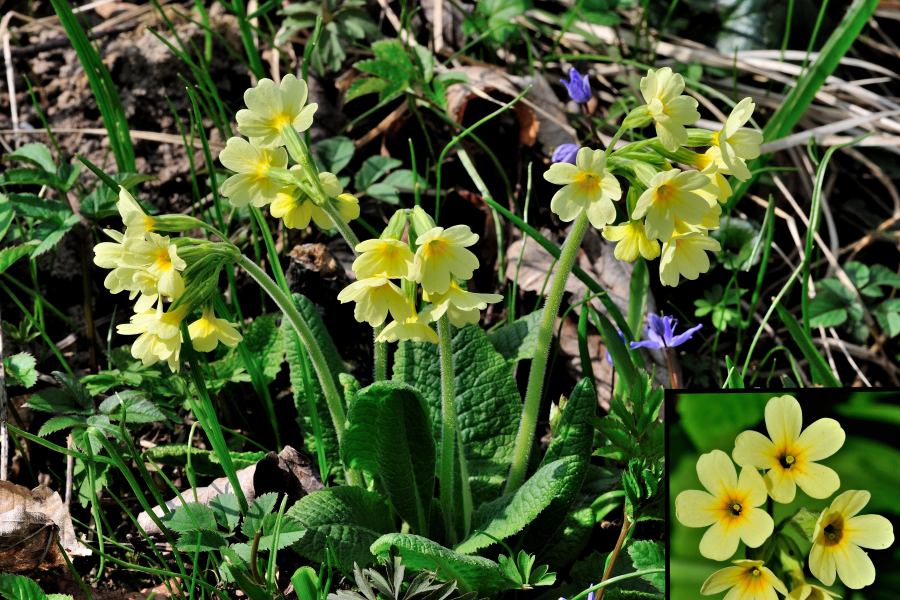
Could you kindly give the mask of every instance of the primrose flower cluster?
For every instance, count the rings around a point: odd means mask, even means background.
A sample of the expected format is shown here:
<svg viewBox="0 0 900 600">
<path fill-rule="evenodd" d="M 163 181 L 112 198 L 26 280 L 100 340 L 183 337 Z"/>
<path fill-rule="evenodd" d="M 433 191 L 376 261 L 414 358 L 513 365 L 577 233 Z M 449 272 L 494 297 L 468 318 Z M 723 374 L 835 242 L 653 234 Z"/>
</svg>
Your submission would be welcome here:
<svg viewBox="0 0 900 600">
<path fill-rule="evenodd" d="M 713 573 L 702 586 L 701 593 L 707 596 L 731 589 L 726 597 L 753 600 L 776 598 L 776 591 L 791 600 L 826 599 L 836 596 L 823 587 L 807 582 L 803 565 L 791 556 L 803 553 L 792 539 L 781 533 L 783 525 L 792 520 L 804 530 L 810 544 L 807 563 L 811 574 L 827 587 L 833 585 L 838 577 L 849 589 L 860 589 L 875 582 L 875 568 L 864 549 L 886 549 L 894 542 L 891 521 L 879 515 L 859 515 L 872 496 L 866 490 L 848 490 L 836 496 L 831 503 L 804 527 L 803 510 L 776 527 L 771 514 L 764 507 L 769 499 L 784 504 L 793 502 L 799 489 L 813 499 L 828 499 L 840 489 L 840 478 L 836 472 L 818 462 L 835 454 L 843 445 L 846 434 L 835 419 L 821 418 L 803 429 L 801 406 L 793 396 L 770 398 L 765 409 L 765 422 L 768 436 L 752 430 L 742 432 L 736 437 L 731 457 L 720 449 L 701 455 L 695 468 L 704 490 L 685 490 L 676 497 L 676 518 L 687 527 L 707 528 L 700 542 L 699 553 L 709 559 L 723 561 L 730 559 L 742 541 L 751 550 L 746 558 L 732 561 L 732 565 Z M 734 463 L 741 467 L 739 475 Z"/>
<path fill-rule="evenodd" d="M 465 225 L 455 225 L 447 228 L 439 227 L 419 206 L 411 210 L 397 210 L 381 237 L 361 242 L 355 249 L 360 253 L 351 267 L 358 278 L 339 293 L 338 298 L 342 303 L 356 302 L 354 313 L 356 320 L 378 327 L 383 325 L 389 312 L 393 320 L 382 329 L 376 338 L 377 342 L 392 342 L 400 340 L 412 340 L 438 343 L 438 336 L 429 324 L 446 315 L 451 324 L 460 327 L 480 321 L 480 313 L 487 305 L 502 300 L 502 295 L 470 292 L 464 287 L 479 265 L 478 258 L 468 249 L 480 238 Z M 417 310 L 418 290 L 427 306 Z"/>
<path fill-rule="evenodd" d="M 179 369 L 180 350 L 183 342 L 182 323 L 194 308 L 201 308 L 201 316 L 186 327 L 193 346 L 197 351 L 210 352 L 220 343 L 233 348 L 242 338 L 234 325 L 216 316 L 209 302 L 208 287 L 198 280 L 212 279 L 214 273 L 203 267 L 211 265 L 197 253 L 198 248 L 190 238 L 176 239 L 161 235 L 156 231 L 181 231 L 196 226 L 196 219 L 179 215 L 148 216 L 125 188 L 120 188 L 117 208 L 125 228 L 125 233 L 109 229 L 104 231 L 112 241 L 98 243 L 94 248 L 94 264 L 110 271 L 103 284 L 113 295 L 127 290 L 130 299 L 135 300 L 134 311 L 129 323 L 117 326 L 118 334 L 138 336 L 132 347 L 132 355 L 146 365 L 165 361 L 174 372 Z M 185 270 L 192 265 L 197 267 L 194 279 L 186 279 Z"/>
<path fill-rule="evenodd" d="M 337 177 L 329 172 L 319 172 L 312 160 L 306 147 L 297 135 L 311 128 L 317 104 L 306 104 L 308 89 L 306 82 L 288 73 L 278 85 L 270 79 L 261 79 L 256 86 L 245 91 L 244 98 L 247 108 L 239 110 L 236 115 L 238 132 L 247 137 L 231 137 L 219 156 L 221 163 L 233 173 L 221 186 L 221 193 L 236 207 L 251 205 L 258 208 L 268 206 L 272 216 L 281 219 L 287 228 L 304 229 L 313 221 L 320 229 L 332 229 L 339 225 L 333 220 L 338 217 L 344 224 L 357 218 L 360 213 L 357 197 L 345 192 Z M 297 163 L 288 169 L 288 155 Z"/>
<path fill-rule="evenodd" d="M 660 257 L 659 276 L 663 285 L 676 286 L 682 278 L 693 280 L 710 268 L 708 253 L 720 251 L 720 244 L 708 234 L 718 228 L 722 205 L 732 195 L 728 175 L 744 181 L 751 177 L 746 161 L 760 156 L 761 132 L 743 126 L 751 119 L 755 104 L 747 97 L 737 104 L 718 132 L 686 128 L 699 120 L 698 101 L 684 93 L 684 78 L 666 67 L 657 70 L 650 69 L 639 85 L 644 103 L 627 114 L 619 133 L 653 124 L 657 136 L 649 140 L 629 143 L 617 151 L 611 146 L 604 151 L 564 143 L 553 153 L 553 163 L 543 176 L 548 182 L 564 186 L 552 197 L 551 208 L 564 222 L 573 221 L 585 212 L 591 225 L 601 230 L 605 238 L 616 243 L 614 254 L 619 260 L 634 261 L 640 256 L 649 261 Z M 583 104 L 589 96 L 589 83 L 573 69 L 570 82 L 564 81 L 571 98 Z M 617 174 L 632 183 L 620 211 L 616 208 L 624 195 Z M 707 146 L 701 154 L 688 148 Z"/>
</svg>

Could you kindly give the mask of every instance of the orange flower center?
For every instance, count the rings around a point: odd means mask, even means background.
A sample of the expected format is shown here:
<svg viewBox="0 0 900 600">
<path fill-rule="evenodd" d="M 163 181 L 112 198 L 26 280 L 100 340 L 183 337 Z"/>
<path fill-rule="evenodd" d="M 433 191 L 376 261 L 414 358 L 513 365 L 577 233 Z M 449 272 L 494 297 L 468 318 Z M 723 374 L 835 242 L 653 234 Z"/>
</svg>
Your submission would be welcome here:
<svg viewBox="0 0 900 600">
<path fill-rule="evenodd" d="M 157 268 L 164 271 L 172 268 L 172 262 L 169 255 L 168 249 L 160 249 L 156 251 L 155 264 Z"/>
<path fill-rule="evenodd" d="M 595 194 L 599 190 L 601 183 L 600 179 L 595 173 L 582 171 L 575 176 L 575 184 L 583 194 Z"/>
<path fill-rule="evenodd" d="M 656 190 L 655 194 L 655 198 L 656 202 L 661 203 L 665 203 L 670 201 L 675 195 L 676 191 L 673 185 L 665 184 L 661 184 Z"/>
</svg>

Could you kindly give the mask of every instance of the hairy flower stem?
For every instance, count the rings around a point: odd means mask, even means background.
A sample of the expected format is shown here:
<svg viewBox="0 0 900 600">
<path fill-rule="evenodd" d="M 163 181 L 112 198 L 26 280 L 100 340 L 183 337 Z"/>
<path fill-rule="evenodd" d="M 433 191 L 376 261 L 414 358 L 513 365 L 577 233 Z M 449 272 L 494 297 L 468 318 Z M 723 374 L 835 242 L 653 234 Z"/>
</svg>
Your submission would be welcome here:
<svg viewBox="0 0 900 600">
<path fill-rule="evenodd" d="M 455 395 L 454 386 L 454 372 L 450 324 L 446 313 L 437 322 L 439 345 L 441 380 L 441 448 L 440 481 L 440 497 L 448 540 L 449 544 L 455 544 L 457 540 L 456 530 L 455 467 L 457 452 L 458 429 L 456 408 L 454 402 Z M 471 514 L 465 507 L 471 507 L 471 495 L 464 458 L 460 445 L 459 456 L 462 476 L 460 483 L 463 501 L 464 517 Z"/>
<path fill-rule="evenodd" d="M 567 281 L 572 269 L 588 225 L 588 218 L 586 212 L 582 212 L 575 220 L 561 250 L 554 277 L 546 298 L 539 327 L 534 357 L 531 364 L 525 397 L 514 449 L 513 460 L 507 481 L 505 492 L 509 493 L 518 489 L 524 481 L 535 433 L 553 332 Z"/>
<path fill-rule="evenodd" d="M 263 289 L 279 307 L 297 333 L 309 356 L 322 389 L 335 430 L 338 442 L 342 441 L 345 428 L 346 416 L 342 399 L 336 386 L 328 363 L 311 330 L 290 296 L 275 283 L 262 268 L 244 255 L 240 255 L 237 262 Z M 361 482 L 357 473 L 351 469 L 346 469 L 345 474 L 348 484 L 357 485 Z"/>
<path fill-rule="evenodd" d="M 331 218 L 339 232 L 350 247 L 351 251 L 356 255 L 356 246 L 361 242 L 350 227 L 348 223 L 344 221 L 336 207 L 332 202 L 327 201 L 321 206 Z"/>
<path fill-rule="evenodd" d="M 623 516 L 623 522 L 617 542 L 614 548 L 607 559 L 607 564 L 600 584 L 609 579 L 612 570 L 615 564 L 618 555 L 622 548 L 630 530 L 633 524 L 625 513 Z M 601 600 L 605 592 L 605 588 L 601 588 L 595 596 L 595 600 Z"/>
<path fill-rule="evenodd" d="M 378 342 L 377 339 L 385 325 L 380 325 L 373 328 L 374 346 L 374 381 L 382 381 L 388 378 L 387 372 L 388 350 L 386 342 Z"/>
</svg>

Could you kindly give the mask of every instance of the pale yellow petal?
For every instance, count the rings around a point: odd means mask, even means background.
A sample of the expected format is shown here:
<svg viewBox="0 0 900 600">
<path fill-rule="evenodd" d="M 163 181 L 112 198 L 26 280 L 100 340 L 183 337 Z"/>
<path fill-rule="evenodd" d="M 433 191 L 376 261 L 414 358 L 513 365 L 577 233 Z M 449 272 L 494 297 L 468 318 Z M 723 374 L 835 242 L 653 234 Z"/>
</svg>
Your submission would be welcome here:
<svg viewBox="0 0 900 600">
<path fill-rule="evenodd" d="M 707 492 L 696 490 L 687 490 L 678 494 L 675 501 L 677 519 L 687 527 L 706 527 L 717 521 L 721 513 L 719 501 Z"/>
<path fill-rule="evenodd" d="M 841 513 L 844 519 L 849 519 L 859 513 L 868 503 L 871 497 L 871 493 L 865 490 L 847 490 L 835 498 L 832 502 L 830 510 Z"/>
<path fill-rule="evenodd" d="M 860 589 L 873 583 L 876 575 L 874 566 L 867 554 L 858 546 L 851 544 L 843 544 L 840 551 L 836 552 L 835 561 L 838 578 L 850 589 Z"/>
<path fill-rule="evenodd" d="M 801 434 L 796 444 L 798 448 L 802 448 L 803 459 L 811 461 L 818 461 L 833 455 L 842 447 L 846 437 L 844 430 L 836 420 L 829 418 L 822 418 L 809 425 Z"/>
<path fill-rule="evenodd" d="M 711 595 L 739 585 L 744 568 L 731 566 L 719 570 L 715 572 L 706 579 L 702 585 L 700 591 L 702 595 Z"/>
<path fill-rule="evenodd" d="M 810 572 L 819 580 L 826 585 L 830 586 L 834 583 L 836 575 L 836 568 L 834 554 L 828 550 L 821 544 L 813 544 L 808 561 Z"/>
<path fill-rule="evenodd" d="M 579 170 L 574 164 L 559 162 L 552 164 L 543 176 L 545 180 L 551 183 L 559 185 L 566 185 L 572 183 L 575 179 L 575 177 Z"/>
<path fill-rule="evenodd" d="M 718 498 L 726 495 L 727 491 L 734 489 L 738 482 L 737 472 L 729 456 L 721 450 L 714 450 L 699 457 L 696 467 L 697 474 L 704 487 L 714 496 Z"/>
<path fill-rule="evenodd" d="M 744 431 L 735 438 L 735 446 L 731 456 L 736 464 L 743 466 L 751 466 L 760 469 L 767 469 L 772 467 L 773 463 L 777 461 L 775 457 L 776 451 L 775 447 L 771 440 L 759 432 L 753 431 Z"/>
<path fill-rule="evenodd" d="M 729 559 L 737 550 L 740 540 L 740 529 L 736 527 L 728 527 L 720 521 L 712 525 L 706 532 L 702 538 L 699 547 L 700 554 L 708 559 L 723 561 Z"/>
<path fill-rule="evenodd" d="M 800 436 L 802 425 L 802 412 L 799 402 L 792 396 L 786 395 L 771 398 L 767 403 L 765 410 L 765 421 L 769 436 L 777 447 L 784 447 L 796 441 Z"/>
<path fill-rule="evenodd" d="M 772 535 L 774 528 L 774 522 L 772 518 L 765 510 L 757 508 L 745 508 L 746 514 L 742 520 L 740 527 L 737 527 L 741 539 L 748 547 L 755 548 L 760 546 Z"/>
<path fill-rule="evenodd" d="M 798 471 L 794 475 L 796 483 L 804 493 L 813 498 L 822 499 L 830 497 L 840 486 L 840 480 L 838 474 L 830 468 L 813 462 L 814 463 L 804 463 Z"/>
<path fill-rule="evenodd" d="M 755 468 L 751 467 L 745 467 L 741 469 L 738 481 L 738 489 L 744 491 L 748 494 L 747 501 L 750 506 L 760 506 L 765 502 L 768 496 L 766 484 L 763 478 Z"/>
<path fill-rule="evenodd" d="M 788 503 L 792 502 L 796 494 L 796 483 L 791 473 L 779 467 L 770 470 L 765 474 L 765 479 L 769 494 L 775 501 L 782 503 Z"/>
<path fill-rule="evenodd" d="M 894 542 L 893 526 L 888 519 L 879 515 L 871 514 L 852 517 L 845 524 L 844 533 L 849 543 L 855 544 L 864 548 L 877 549 L 886 549 Z"/>
</svg>

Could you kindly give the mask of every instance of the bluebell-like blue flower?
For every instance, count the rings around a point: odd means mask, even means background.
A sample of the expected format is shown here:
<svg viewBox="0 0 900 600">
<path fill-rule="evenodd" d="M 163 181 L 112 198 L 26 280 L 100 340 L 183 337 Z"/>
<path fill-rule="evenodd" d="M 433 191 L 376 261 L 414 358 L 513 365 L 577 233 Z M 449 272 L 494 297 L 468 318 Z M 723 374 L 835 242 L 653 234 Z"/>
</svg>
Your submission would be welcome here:
<svg viewBox="0 0 900 600">
<path fill-rule="evenodd" d="M 573 67 L 569 72 L 569 80 L 564 79 L 560 80 L 565 86 L 570 97 L 575 102 L 581 104 L 587 103 L 590 99 L 592 95 L 588 75 L 583 76 Z"/>
<path fill-rule="evenodd" d="M 565 143 L 556 147 L 551 158 L 552 162 L 556 163 L 560 162 L 574 164 L 576 163 L 576 156 L 580 146 L 574 143 Z"/>
<path fill-rule="evenodd" d="M 642 347 L 659 349 L 676 347 L 684 343 L 690 339 L 696 331 L 702 328 L 702 323 L 679 334 L 675 334 L 675 329 L 678 322 L 676 318 L 668 316 L 660 316 L 652 313 L 648 317 L 648 322 L 645 332 L 645 340 L 635 342 L 631 342 L 631 348 L 637 348 Z"/>
</svg>

